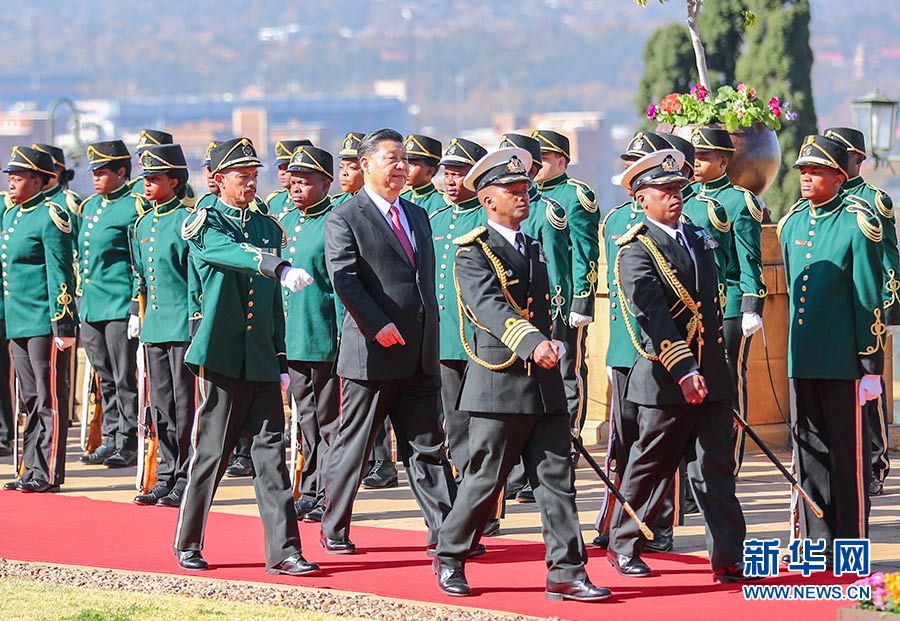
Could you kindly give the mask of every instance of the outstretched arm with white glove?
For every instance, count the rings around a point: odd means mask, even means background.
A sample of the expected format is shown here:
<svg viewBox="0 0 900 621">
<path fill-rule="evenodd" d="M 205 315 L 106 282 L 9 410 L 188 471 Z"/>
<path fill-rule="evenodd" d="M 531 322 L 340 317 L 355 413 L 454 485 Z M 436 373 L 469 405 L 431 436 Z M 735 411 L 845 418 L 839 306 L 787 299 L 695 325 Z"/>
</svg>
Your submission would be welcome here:
<svg viewBox="0 0 900 621">
<path fill-rule="evenodd" d="M 742 314 L 741 325 L 742 333 L 745 338 L 748 338 L 762 328 L 763 324 L 761 316 L 754 312 L 744 312 Z"/>
</svg>

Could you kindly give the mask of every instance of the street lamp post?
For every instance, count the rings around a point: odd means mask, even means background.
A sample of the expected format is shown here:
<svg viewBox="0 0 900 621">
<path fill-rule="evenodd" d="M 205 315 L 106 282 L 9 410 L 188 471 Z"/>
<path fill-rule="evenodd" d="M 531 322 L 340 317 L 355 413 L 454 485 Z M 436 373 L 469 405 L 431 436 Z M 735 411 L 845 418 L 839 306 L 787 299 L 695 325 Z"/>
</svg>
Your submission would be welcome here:
<svg viewBox="0 0 900 621">
<path fill-rule="evenodd" d="M 874 159 L 876 167 L 888 161 L 887 154 L 892 150 L 894 141 L 896 113 L 898 101 L 888 98 L 877 89 L 861 98 L 851 102 L 851 108 L 855 125 L 863 132 L 868 148 Z"/>
</svg>

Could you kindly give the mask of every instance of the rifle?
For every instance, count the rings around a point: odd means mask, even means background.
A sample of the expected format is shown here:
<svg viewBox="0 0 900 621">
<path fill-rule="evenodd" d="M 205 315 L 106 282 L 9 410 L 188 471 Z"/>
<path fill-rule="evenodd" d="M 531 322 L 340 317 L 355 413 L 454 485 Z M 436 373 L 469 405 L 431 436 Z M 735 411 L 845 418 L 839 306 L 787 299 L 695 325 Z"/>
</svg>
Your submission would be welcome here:
<svg viewBox="0 0 900 621">
<path fill-rule="evenodd" d="M 153 488 L 156 482 L 158 447 L 158 439 L 152 419 L 149 384 L 149 377 L 145 344 L 141 342 L 138 346 L 137 355 L 138 390 L 138 419 L 137 423 L 138 449 L 137 467 L 135 485 L 136 489 L 146 494 Z M 139 294 L 138 302 L 139 316 L 142 324 L 146 306 L 146 298 L 145 294 Z"/>
</svg>

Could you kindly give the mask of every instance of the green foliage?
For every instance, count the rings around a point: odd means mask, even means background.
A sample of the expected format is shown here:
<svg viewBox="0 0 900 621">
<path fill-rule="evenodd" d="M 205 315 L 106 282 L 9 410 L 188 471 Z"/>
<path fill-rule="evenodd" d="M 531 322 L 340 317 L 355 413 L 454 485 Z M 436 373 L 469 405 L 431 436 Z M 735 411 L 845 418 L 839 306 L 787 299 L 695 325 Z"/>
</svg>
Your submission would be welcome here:
<svg viewBox="0 0 900 621">
<path fill-rule="evenodd" d="M 692 83 L 698 80 L 693 50 L 687 28 L 679 24 L 672 24 L 656 31 L 646 43 L 643 54 L 644 72 L 639 83 L 635 99 L 636 108 L 640 117 L 644 116 L 647 106 L 650 102 L 658 101 L 671 92 L 686 92 Z"/>
<path fill-rule="evenodd" d="M 746 11 L 746 0 L 705 0 L 698 17 L 697 24 L 704 49 L 713 90 L 717 84 L 733 84 L 735 80 L 735 68 L 741 49 L 745 29 L 753 19 L 752 12 Z"/>
<path fill-rule="evenodd" d="M 781 130 L 781 118 L 785 113 L 778 97 L 773 97 L 765 103 L 758 98 L 756 90 L 742 83 L 736 89 L 730 86 L 721 86 L 713 97 L 702 85 L 696 85 L 691 88 L 690 93 L 671 93 L 665 96 L 659 104 L 648 106 L 647 117 L 659 123 L 666 123 L 676 126 L 721 124 L 729 132 L 761 124 L 773 130 Z M 788 111 L 788 118 L 793 119 L 793 113 Z"/>
<path fill-rule="evenodd" d="M 782 151 L 782 164 L 775 182 L 763 196 L 775 216 L 780 215 L 799 198 L 799 177 L 791 168 L 804 137 L 817 131 L 816 115 L 812 89 L 811 76 L 813 57 L 809 42 L 810 9 L 808 0 L 747 0 L 757 16 L 757 27 L 747 33 L 747 47 L 736 67 L 736 77 L 741 81 L 753 84 L 762 91 L 779 93 L 792 103 L 792 109 L 797 115 L 797 120 L 778 134 Z"/>
</svg>

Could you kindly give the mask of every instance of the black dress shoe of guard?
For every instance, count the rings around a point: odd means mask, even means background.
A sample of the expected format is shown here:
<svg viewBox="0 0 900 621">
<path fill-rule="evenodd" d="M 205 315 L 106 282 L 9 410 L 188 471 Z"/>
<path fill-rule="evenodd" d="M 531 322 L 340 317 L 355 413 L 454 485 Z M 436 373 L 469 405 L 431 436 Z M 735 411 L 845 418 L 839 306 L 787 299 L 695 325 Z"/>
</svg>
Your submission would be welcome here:
<svg viewBox="0 0 900 621">
<path fill-rule="evenodd" d="M 749 577 L 744 575 L 744 566 L 742 562 L 739 562 L 714 571 L 713 578 L 715 582 L 726 583 L 747 582 L 761 579 L 758 577 Z"/>
<path fill-rule="evenodd" d="M 516 498 L 518 493 L 525 487 L 525 484 L 521 484 L 516 482 L 508 481 L 505 487 L 505 492 L 504 496 L 506 500 L 511 500 Z"/>
<path fill-rule="evenodd" d="M 500 519 L 490 519 L 487 523 L 483 531 L 482 537 L 491 537 L 499 535 L 500 531 Z"/>
<path fill-rule="evenodd" d="M 92 465 L 102 465 L 106 459 L 110 457 L 116 452 L 114 447 L 104 445 L 97 448 L 92 453 L 84 454 L 79 457 L 80 462 Z"/>
<path fill-rule="evenodd" d="M 384 489 L 398 487 L 398 473 L 394 462 L 378 460 L 368 474 L 362 481 L 362 487 L 366 489 Z"/>
<path fill-rule="evenodd" d="M 438 579 L 438 585 L 441 591 L 448 595 L 458 597 L 463 597 L 471 595 L 471 591 L 462 568 L 453 568 L 443 564 L 436 558 L 433 562 L 433 570 Z"/>
<path fill-rule="evenodd" d="M 110 468 L 123 468 L 133 466 L 137 463 L 137 452 L 129 449 L 119 449 L 114 454 L 103 461 L 103 464 Z"/>
<path fill-rule="evenodd" d="M 297 515 L 297 520 L 302 520 L 306 514 L 316 507 L 316 503 L 317 502 L 302 498 L 293 504 Z"/>
<path fill-rule="evenodd" d="M 599 534 L 590 542 L 592 546 L 604 549 L 607 549 L 609 544 L 609 534 Z"/>
<path fill-rule="evenodd" d="M 148 492 L 149 493 L 136 495 L 133 499 L 133 503 L 141 505 L 155 505 L 159 499 L 167 495 L 171 491 L 169 488 L 162 485 L 157 485 Z"/>
<path fill-rule="evenodd" d="M 45 481 L 35 479 L 28 481 L 21 484 L 20 491 L 27 493 L 54 493 L 60 491 L 60 486 L 52 484 L 46 481 Z"/>
<path fill-rule="evenodd" d="M 323 518 L 325 509 L 323 505 L 319 504 L 311 510 L 304 515 L 303 520 L 305 522 L 316 523 L 320 523 Z"/>
<path fill-rule="evenodd" d="M 265 570 L 269 574 L 279 574 L 295 576 L 307 575 L 319 571 L 319 565 L 306 561 L 300 553 L 295 553 L 274 566 Z"/>
<path fill-rule="evenodd" d="M 12 455 L 13 451 L 12 444 L 7 441 L 0 441 L 0 457 L 4 456 L 8 456 Z"/>
<path fill-rule="evenodd" d="M 652 576 L 650 567 L 637 556 L 631 557 L 608 551 L 608 559 L 610 563 L 620 575 L 627 577 L 643 578 Z"/>
<path fill-rule="evenodd" d="M 10 481 L 4 484 L 2 488 L 5 491 L 21 491 L 24 481 L 20 480 L 13 480 L 15 481 Z"/>
<path fill-rule="evenodd" d="M 240 455 L 235 457 L 225 471 L 225 475 L 229 477 L 248 477 L 253 476 L 254 472 L 252 461 L 250 457 Z"/>
<path fill-rule="evenodd" d="M 535 503 L 535 496 L 530 484 L 526 484 L 516 495 L 515 498 L 516 502 L 524 504 L 531 503 Z"/>
<path fill-rule="evenodd" d="M 156 503 L 157 506 L 176 508 L 180 507 L 183 498 L 184 492 L 182 489 L 174 488 L 166 495 L 158 499 Z"/>
<path fill-rule="evenodd" d="M 179 565 L 183 568 L 188 570 L 195 571 L 205 570 L 208 569 L 208 563 L 202 556 L 200 551 L 190 550 L 178 550 L 177 552 Z"/>
<path fill-rule="evenodd" d="M 547 582 L 545 595 L 547 600 L 569 600 L 587 602 L 592 602 L 601 601 L 609 598 L 613 595 L 610 589 L 593 585 L 588 579 L 566 582 L 553 582 L 549 580 Z"/>
<path fill-rule="evenodd" d="M 352 541 L 348 540 L 329 539 L 323 535 L 320 535 L 320 543 L 327 553 L 332 554 L 354 554 L 356 551 L 356 546 Z"/>
<path fill-rule="evenodd" d="M 653 528 L 654 539 L 644 544 L 644 551 L 649 552 L 663 553 L 672 551 L 674 547 L 674 536 L 672 527 L 659 529 Z"/>
<path fill-rule="evenodd" d="M 874 477 L 870 481 L 868 490 L 869 496 L 881 496 L 884 492 L 884 486 L 883 482 L 878 479 Z"/>
</svg>

